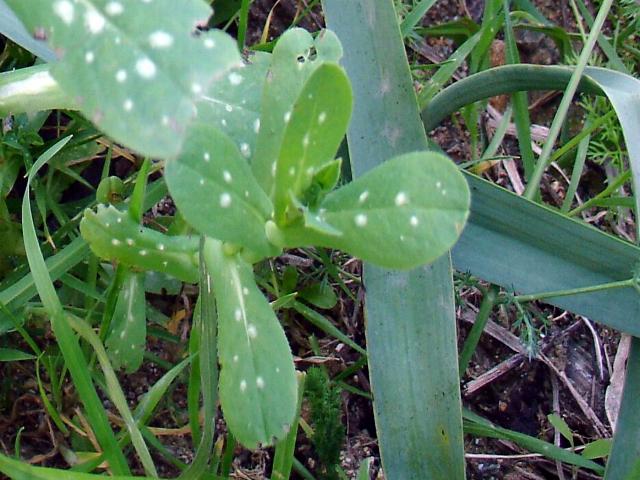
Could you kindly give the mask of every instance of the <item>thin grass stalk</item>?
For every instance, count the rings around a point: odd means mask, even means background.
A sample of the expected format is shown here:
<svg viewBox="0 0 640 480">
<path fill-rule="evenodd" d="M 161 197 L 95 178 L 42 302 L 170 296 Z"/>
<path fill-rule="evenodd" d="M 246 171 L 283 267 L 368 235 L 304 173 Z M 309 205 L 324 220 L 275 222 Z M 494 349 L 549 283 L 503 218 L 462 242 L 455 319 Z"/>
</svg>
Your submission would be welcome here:
<svg viewBox="0 0 640 480">
<path fill-rule="evenodd" d="M 597 41 L 598 37 L 610 10 L 613 0 L 604 0 L 601 6 L 591 31 L 588 40 L 581 53 L 576 67 L 568 84 L 560 104 L 549 131 L 549 133 L 533 173 L 524 193 L 525 198 L 532 200 L 538 193 L 543 174 L 547 166 L 556 142 L 566 118 L 574 97 L 576 93 L 584 71 L 590 59 L 594 47 Z"/>
</svg>

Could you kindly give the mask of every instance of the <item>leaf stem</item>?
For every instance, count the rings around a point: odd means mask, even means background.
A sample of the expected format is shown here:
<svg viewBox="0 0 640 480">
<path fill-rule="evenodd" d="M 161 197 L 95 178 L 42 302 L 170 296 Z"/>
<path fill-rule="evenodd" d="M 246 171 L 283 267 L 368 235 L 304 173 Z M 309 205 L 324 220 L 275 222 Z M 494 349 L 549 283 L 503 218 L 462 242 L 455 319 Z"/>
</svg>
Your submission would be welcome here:
<svg viewBox="0 0 640 480">
<path fill-rule="evenodd" d="M 524 295 L 518 295 L 512 298 L 517 302 L 522 303 L 553 298 L 577 295 L 604 291 L 608 290 L 632 287 L 637 287 L 637 281 L 634 277 L 630 279 L 578 288 L 555 291 Z"/>
</svg>

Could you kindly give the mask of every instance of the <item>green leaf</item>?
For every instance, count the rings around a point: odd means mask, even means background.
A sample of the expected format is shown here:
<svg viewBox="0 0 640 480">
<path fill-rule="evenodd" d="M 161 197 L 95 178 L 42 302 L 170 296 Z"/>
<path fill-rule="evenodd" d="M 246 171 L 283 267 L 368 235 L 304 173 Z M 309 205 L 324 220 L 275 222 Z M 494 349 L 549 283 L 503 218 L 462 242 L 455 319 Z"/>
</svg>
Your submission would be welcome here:
<svg viewBox="0 0 640 480">
<path fill-rule="evenodd" d="M 254 52 L 248 59 L 247 63 L 242 67 L 235 68 L 224 78 L 212 84 L 198 104 L 198 118 L 200 122 L 209 124 L 217 128 L 229 136 L 236 144 L 245 158 L 251 158 L 255 150 L 256 140 L 261 127 L 260 120 L 260 114 L 263 88 L 272 55 L 262 52 Z"/>
<path fill-rule="evenodd" d="M 296 410 L 297 398 L 297 384 L 291 351 L 283 331 L 267 300 L 255 284 L 252 268 L 237 255 L 226 255 L 221 244 L 215 241 L 215 249 L 209 265 L 209 257 L 205 257 L 212 276 L 218 308 L 219 328 L 220 398 L 225 419 L 233 435 L 248 448 L 272 444 L 274 440 L 284 438 L 293 424 Z"/>
<path fill-rule="evenodd" d="M 0 348 L 0 362 L 10 362 L 17 361 L 32 360 L 36 358 L 34 355 L 18 350 L 9 348 Z"/>
<path fill-rule="evenodd" d="M 582 452 L 583 457 L 590 460 L 607 457 L 610 454 L 612 446 L 612 439 L 600 439 L 590 443 L 586 445 Z"/>
<path fill-rule="evenodd" d="M 300 290 L 299 296 L 316 307 L 324 309 L 331 309 L 337 304 L 337 296 L 325 277 L 321 282 L 315 282 Z"/>
<path fill-rule="evenodd" d="M 571 430 L 563 418 L 556 414 L 549 414 L 547 417 L 549 421 L 554 428 L 559 431 L 562 436 L 573 446 L 574 444 L 573 434 Z"/>
<path fill-rule="evenodd" d="M 189 129 L 183 153 L 177 159 L 168 161 L 165 170 L 165 178 L 173 199 L 187 222 L 200 232 L 209 236 L 246 247 L 259 255 L 268 256 L 276 253 L 266 236 L 264 226 L 272 211 L 271 203 L 254 179 L 248 164 L 234 143 L 227 136 L 210 126 L 202 124 L 196 124 Z"/>
<path fill-rule="evenodd" d="M 84 216 L 80 224 L 80 231 L 85 240 L 89 243 L 92 250 L 98 257 L 118 261 L 127 266 L 148 270 L 153 270 L 169 274 L 186 282 L 195 283 L 198 278 L 198 262 L 197 258 L 198 246 L 197 238 L 182 236 L 169 236 L 148 228 L 142 227 L 126 212 L 121 212 L 112 206 L 98 205 L 96 213 L 89 209 L 85 210 Z"/>
<path fill-rule="evenodd" d="M 13 480 L 58 480 L 61 478 L 67 478 L 71 480 L 100 480 L 106 478 L 102 475 L 77 472 L 68 470 L 39 467 L 35 467 L 4 455 L 0 454 L 0 471 Z M 153 477 L 114 475 L 110 477 L 113 480 L 153 480 Z"/>
<path fill-rule="evenodd" d="M 179 152 L 185 130 L 197 114 L 197 103 L 212 82 L 222 78 L 242 62 L 233 38 L 220 31 L 196 32 L 197 25 L 205 25 L 212 12 L 205 2 L 194 0 L 183 1 L 178 9 L 171 0 L 125 2 L 101 0 L 84 0 L 80 2 L 68 0 L 6 0 L 30 31 L 45 35 L 60 59 L 50 72 L 62 89 L 75 99 L 82 113 L 108 135 L 143 154 L 160 158 L 171 158 Z"/>
<path fill-rule="evenodd" d="M 146 345 L 146 305 L 144 287 L 144 273 L 127 272 L 120 290 L 111 323 L 111 328 L 109 336 L 106 341 L 107 352 L 114 369 L 124 368 L 127 373 L 131 373 L 137 370 L 141 365 Z"/>
<path fill-rule="evenodd" d="M 290 218 L 295 218 L 297 213 L 291 202 L 291 197 L 301 198 L 312 185 L 315 176 L 327 163 L 333 159 L 347 128 L 352 108 L 352 99 L 350 83 L 345 73 L 338 65 L 326 63 L 320 66 L 311 74 L 294 105 L 285 129 L 282 146 L 275 167 L 275 194 L 274 198 L 275 220 L 279 225 L 285 225 Z"/>
<path fill-rule="evenodd" d="M 361 258 L 384 267 L 407 269 L 431 262 L 451 248 L 459 236 L 467 218 L 469 205 L 469 192 L 465 180 L 455 166 L 448 158 L 433 152 L 414 152 L 391 159 L 345 186 L 328 195 L 317 212 L 319 219 L 341 232 L 340 236 L 324 234 L 306 227 L 301 223 L 280 230 L 283 243 L 288 247 L 312 244 L 341 249 Z"/>
<path fill-rule="evenodd" d="M 305 30 L 295 28 L 287 31 L 279 39 L 273 51 L 272 61 L 262 95 L 261 125 L 256 146 L 256 154 L 252 163 L 252 167 L 256 178 L 265 191 L 271 196 L 273 192 L 274 178 L 272 174 L 273 164 L 277 161 L 282 145 L 288 118 L 292 115 L 291 110 L 307 79 L 319 65 L 325 62 L 337 63 L 342 55 L 342 49 L 339 41 L 333 32 L 326 30 L 319 33 L 315 39 Z"/>
<path fill-rule="evenodd" d="M 45 61 L 55 61 L 55 55 L 53 51 L 47 47 L 44 43 L 33 38 L 26 30 L 18 18 L 17 19 L 13 11 L 9 8 L 4 0 L 0 0 L 0 33 L 22 47 L 36 55 Z"/>
<path fill-rule="evenodd" d="M 550 443 L 531 436 L 507 429 L 496 426 L 487 420 L 468 410 L 464 410 L 464 429 L 465 433 L 480 437 L 494 438 L 508 440 L 514 442 L 520 446 L 532 452 L 539 453 L 548 458 L 561 461 L 569 464 L 589 469 L 597 473 L 603 473 L 603 466 L 571 451 L 556 446 Z"/>
<path fill-rule="evenodd" d="M 365 262 L 363 275 L 366 288 L 366 327 L 368 362 L 373 392 L 376 428 L 385 476 L 391 480 L 464 479 L 465 471 L 459 384 L 452 272 L 449 256 L 445 255 L 431 265 L 407 272 L 385 271 Z M 354 97 L 353 118 L 348 131 L 349 150 L 354 178 L 365 175 L 390 157 L 427 148 L 427 140 L 420 121 L 411 75 L 392 0 L 324 0 L 323 5 L 328 26 L 336 31 L 345 46 L 345 68 L 352 82 Z M 374 234 L 363 240 L 368 243 L 378 236 Z M 394 182 L 395 171 L 387 180 Z"/>
</svg>

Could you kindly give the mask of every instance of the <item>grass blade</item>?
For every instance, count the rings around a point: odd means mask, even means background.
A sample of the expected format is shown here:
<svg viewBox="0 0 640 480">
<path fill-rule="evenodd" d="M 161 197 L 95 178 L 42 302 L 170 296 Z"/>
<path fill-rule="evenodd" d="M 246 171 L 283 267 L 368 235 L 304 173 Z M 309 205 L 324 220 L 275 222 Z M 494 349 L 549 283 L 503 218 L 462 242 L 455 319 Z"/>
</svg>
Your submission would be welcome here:
<svg viewBox="0 0 640 480">
<path fill-rule="evenodd" d="M 452 253 L 454 266 L 460 271 L 467 271 L 478 277 L 516 292 L 529 293 L 565 290 L 631 279 L 640 254 L 639 248 L 578 221 L 570 219 L 547 207 L 534 203 L 470 174 L 466 174 L 472 191 L 472 208 L 469 222 Z M 640 312 L 640 304 L 636 290 L 631 287 L 558 298 L 549 298 L 544 301 L 640 337 L 640 325 L 636 320 Z M 519 268 L 512 268 L 516 261 Z"/>
<path fill-rule="evenodd" d="M 640 417 L 638 413 L 638 398 L 640 398 L 640 339 L 634 337 L 632 341 L 630 354 L 627 364 L 627 370 L 622 401 L 616 424 L 617 425 L 612 450 L 607 465 L 605 480 L 627 479 L 631 480 L 640 478 Z"/>
<path fill-rule="evenodd" d="M 55 334 L 79 395 L 83 402 L 90 422 L 112 470 L 116 474 L 129 474 L 129 469 L 123 453 L 119 448 L 115 437 L 109 425 L 105 411 L 92 383 L 89 368 L 68 321 L 62 305 L 59 300 L 41 252 L 33 221 L 29 198 L 29 194 L 31 181 L 40 168 L 65 146 L 72 137 L 67 137 L 57 143 L 43 154 L 36 162 L 29 173 L 26 190 L 22 204 L 23 234 L 28 261 L 38 293 L 50 317 L 52 330 Z"/>
<path fill-rule="evenodd" d="M 384 468 L 388 479 L 461 479 L 465 477 L 461 423 L 461 411 L 458 382 L 456 340 L 450 258 L 446 255 L 429 266 L 402 273 L 386 271 L 366 264 L 364 273 L 367 290 L 366 314 L 370 372 L 375 399 L 374 409 Z M 350 154 L 355 176 L 361 175 L 386 159 L 408 151 L 426 149 L 426 137 L 419 118 L 418 109 L 395 12 L 391 1 L 360 0 L 356 1 L 325 0 L 324 7 L 328 25 L 336 31 L 345 47 L 345 67 L 353 83 L 355 104 L 352 123 L 348 135 Z"/>
<path fill-rule="evenodd" d="M 0 33 L 14 42 L 47 62 L 55 61 L 55 55 L 53 51 L 41 41 L 36 40 L 30 35 L 11 9 L 9 8 L 4 0 L 0 0 Z"/>
</svg>

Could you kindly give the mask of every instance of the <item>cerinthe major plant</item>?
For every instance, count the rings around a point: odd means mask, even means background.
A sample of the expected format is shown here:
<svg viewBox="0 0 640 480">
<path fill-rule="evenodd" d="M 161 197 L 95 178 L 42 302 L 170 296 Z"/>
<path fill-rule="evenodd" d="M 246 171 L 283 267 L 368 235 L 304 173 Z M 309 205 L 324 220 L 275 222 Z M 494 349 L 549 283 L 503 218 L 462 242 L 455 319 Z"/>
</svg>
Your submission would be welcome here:
<svg viewBox="0 0 640 480">
<path fill-rule="evenodd" d="M 232 38 L 219 31 L 203 31 L 211 10 L 200 0 L 185 1 L 178 10 L 169 0 L 123 2 L 100 0 L 8 1 L 30 30 L 46 37 L 60 59 L 49 67 L 37 67 L 24 79 L 36 87 L 57 84 L 64 94 L 56 106 L 78 109 L 113 140 L 165 164 L 164 178 L 181 215 L 191 227 L 191 235 L 172 236 L 140 226 L 140 212 L 102 205 L 86 211 L 80 230 L 95 254 L 128 270 L 106 342 L 113 364 L 135 370 L 140 363 L 145 329 L 144 312 L 133 313 L 127 305 L 143 304 L 140 270 L 157 270 L 191 283 L 199 278 L 198 248 L 205 248 L 206 286 L 215 292 L 218 320 L 219 394 L 225 418 L 235 437 L 249 448 L 283 437 L 294 420 L 297 396 L 295 370 L 286 337 L 267 299 L 255 283 L 251 265 L 291 247 L 314 245 L 341 249 L 383 267 L 407 269 L 430 262 L 448 250 L 459 236 L 468 214 L 469 193 L 463 177 L 446 157 L 432 152 L 414 152 L 395 157 L 355 181 L 335 190 L 342 162 L 334 157 L 348 126 L 353 102 L 349 80 L 338 62 L 343 51 L 334 33 L 324 30 L 315 39 L 304 30 L 292 29 L 282 36 L 271 54 L 257 53 L 243 59 Z"/>
</svg>

